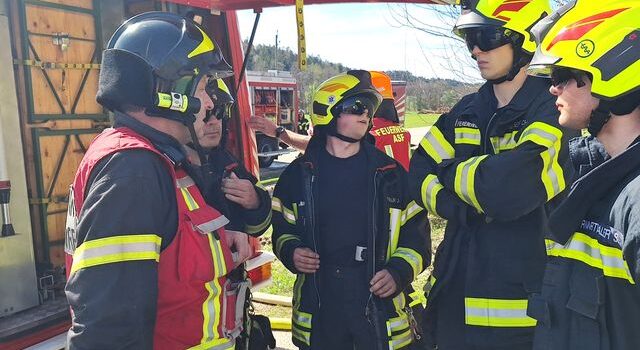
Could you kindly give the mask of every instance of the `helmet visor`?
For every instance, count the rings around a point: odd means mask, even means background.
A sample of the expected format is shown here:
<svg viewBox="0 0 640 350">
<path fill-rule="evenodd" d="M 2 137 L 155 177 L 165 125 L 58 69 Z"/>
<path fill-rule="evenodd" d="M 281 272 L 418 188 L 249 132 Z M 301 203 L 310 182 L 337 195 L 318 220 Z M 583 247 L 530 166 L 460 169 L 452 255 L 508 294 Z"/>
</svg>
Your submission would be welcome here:
<svg viewBox="0 0 640 350">
<path fill-rule="evenodd" d="M 575 80 L 579 88 L 585 85 L 584 79 L 588 78 L 588 74 L 583 71 L 569 68 L 561 67 L 555 67 L 551 69 L 550 77 L 552 85 L 556 87 L 563 87 L 567 85 L 571 80 Z"/>
<path fill-rule="evenodd" d="M 480 27 L 474 27 L 461 30 L 461 35 L 464 39 L 469 50 L 472 51 L 476 46 L 481 50 L 486 52 L 497 48 L 512 42 L 512 41 L 504 28 L 495 26 L 482 26 Z"/>
<path fill-rule="evenodd" d="M 345 114 L 361 115 L 367 113 L 368 118 L 372 118 L 376 108 L 378 104 L 377 100 L 374 99 L 367 96 L 361 96 L 354 96 L 348 97 L 338 103 L 336 107 L 338 114 L 346 113 Z"/>
</svg>

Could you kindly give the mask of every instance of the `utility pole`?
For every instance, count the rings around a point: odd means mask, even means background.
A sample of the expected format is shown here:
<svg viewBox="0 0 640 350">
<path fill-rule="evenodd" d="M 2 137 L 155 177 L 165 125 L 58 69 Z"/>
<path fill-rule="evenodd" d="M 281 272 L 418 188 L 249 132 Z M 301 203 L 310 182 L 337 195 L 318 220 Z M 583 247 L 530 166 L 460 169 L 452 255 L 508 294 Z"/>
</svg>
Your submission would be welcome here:
<svg viewBox="0 0 640 350">
<path fill-rule="evenodd" d="M 278 65 L 277 62 L 278 62 L 277 58 L 278 54 L 278 31 L 276 31 L 275 40 L 275 46 L 274 63 L 274 68 L 277 72 L 278 69 Z"/>
</svg>

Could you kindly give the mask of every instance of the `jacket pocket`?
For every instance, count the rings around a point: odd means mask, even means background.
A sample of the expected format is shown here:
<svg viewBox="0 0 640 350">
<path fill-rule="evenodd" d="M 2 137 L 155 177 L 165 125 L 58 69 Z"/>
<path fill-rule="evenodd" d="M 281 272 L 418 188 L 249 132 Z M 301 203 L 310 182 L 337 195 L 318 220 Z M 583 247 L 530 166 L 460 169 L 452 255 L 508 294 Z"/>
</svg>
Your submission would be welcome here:
<svg viewBox="0 0 640 350">
<path fill-rule="evenodd" d="M 604 278 L 601 273 L 582 266 L 576 266 L 569 280 L 569 298 L 565 307 L 571 311 L 569 328 L 570 344 L 569 350 L 603 350 L 609 348 L 602 346 L 603 341 L 601 331 L 601 326 L 599 320 L 603 318 L 604 314 L 605 289 Z"/>
</svg>

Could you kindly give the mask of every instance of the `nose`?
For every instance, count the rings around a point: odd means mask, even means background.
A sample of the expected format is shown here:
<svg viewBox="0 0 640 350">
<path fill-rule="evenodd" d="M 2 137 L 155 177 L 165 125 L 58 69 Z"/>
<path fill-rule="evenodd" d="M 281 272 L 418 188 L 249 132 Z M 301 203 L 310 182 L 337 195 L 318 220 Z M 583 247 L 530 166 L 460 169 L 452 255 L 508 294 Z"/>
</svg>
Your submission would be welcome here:
<svg viewBox="0 0 640 350">
<path fill-rule="evenodd" d="M 476 56 L 477 57 L 479 53 L 484 52 L 476 45 L 475 44 L 471 52 L 473 56 Z"/>
<path fill-rule="evenodd" d="M 204 108 L 206 110 L 212 110 L 214 107 L 214 103 L 210 96 L 208 94 L 204 94 L 205 97 L 204 98 L 202 102 L 202 108 Z"/>
<path fill-rule="evenodd" d="M 549 89 L 549 91 L 552 95 L 557 96 L 558 96 L 562 93 L 563 89 L 563 85 L 561 84 L 557 85 L 551 85 Z"/>
</svg>

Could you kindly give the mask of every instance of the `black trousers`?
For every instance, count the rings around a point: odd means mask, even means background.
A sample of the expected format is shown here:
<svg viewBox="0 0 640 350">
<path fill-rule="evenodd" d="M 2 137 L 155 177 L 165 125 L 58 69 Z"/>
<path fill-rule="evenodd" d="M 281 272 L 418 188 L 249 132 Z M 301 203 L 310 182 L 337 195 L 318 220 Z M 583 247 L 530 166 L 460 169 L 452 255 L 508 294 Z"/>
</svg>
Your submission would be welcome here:
<svg viewBox="0 0 640 350">
<path fill-rule="evenodd" d="M 373 328 L 365 317 L 365 307 L 370 294 L 366 270 L 366 264 L 362 263 L 355 266 L 322 266 L 319 272 L 320 298 L 321 304 L 317 320 L 314 324 L 312 344 L 314 349 L 323 350 L 370 350 L 375 348 Z"/>
</svg>

